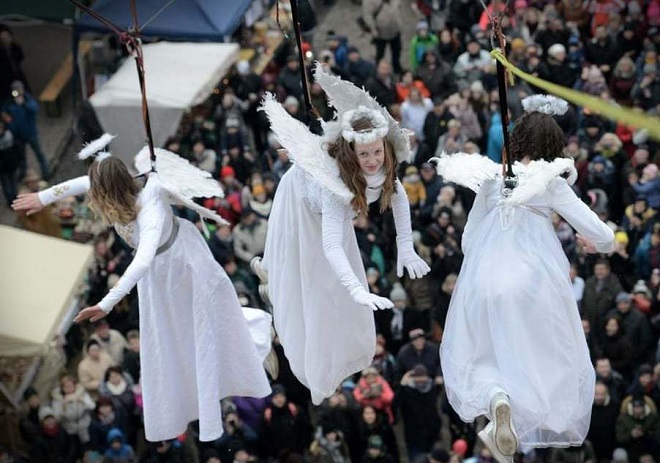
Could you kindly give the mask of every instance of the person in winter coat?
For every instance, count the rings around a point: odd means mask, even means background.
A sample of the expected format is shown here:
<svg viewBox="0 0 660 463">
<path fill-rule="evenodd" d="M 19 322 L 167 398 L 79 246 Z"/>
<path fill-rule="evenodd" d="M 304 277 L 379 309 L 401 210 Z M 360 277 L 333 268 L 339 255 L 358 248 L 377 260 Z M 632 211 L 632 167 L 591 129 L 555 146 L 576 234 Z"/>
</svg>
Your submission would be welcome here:
<svg viewBox="0 0 660 463">
<path fill-rule="evenodd" d="M 649 358 L 653 346 L 653 342 L 650 325 L 646 318 L 640 311 L 633 307 L 630 295 L 623 292 L 616 296 L 616 309 L 612 310 L 609 315 L 613 315 L 617 316 L 621 319 L 622 331 L 632 344 L 632 349 L 631 353 L 632 359 L 632 365 L 639 365 L 646 362 Z M 625 373 L 620 371 L 620 373 L 625 375 Z"/>
<path fill-rule="evenodd" d="M 598 340 L 602 337 L 602 330 L 604 318 L 614 304 L 615 298 L 622 290 L 621 285 L 617 276 L 611 273 L 611 268 L 609 262 L 605 259 L 601 259 L 596 262 L 594 266 L 594 275 L 587 279 L 583 296 L 582 309 L 583 314 L 588 318 L 595 332 L 594 334 Z"/>
<path fill-rule="evenodd" d="M 438 437 L 441 425 L 437 407 L 437 401 L 439 393 L 439 387 L 434 381 L 426 367 L 421 363 L 416 365 L 403 375 L 397 395 L 397 400 L 404 426 L 404 434 L 409 460 L 413 461 L 421 455 L 430 451 Z"/>
<path fill-rule="evenodd" d="M 117 428 L 113 428 L 108 432 L 107 439 L 108 447 L 104 454 L 104 458 L 103 463 L 134 463 L 137 461 L 133 448 L 125 442 L 125 437 L 121 430 Z"/>
<path fill-rule="evenodd" d="M 652 400 L 644 395 L 639 397 L 629 397 L 622 403 L 621 412 L 616 423 L 616 443 L 627 451 L 631 461 L 638 461 L 640 456 L 646 453 L 653 453 L 659 444 L 658 435 L 660 431 L 660 417 L 657 412 Z"/>
<path fill-rule="evenodd" d="M 19 169 L 18 176 L 21 180 L 25 175 L 27 167 L 27 163 L 25 149 L 25 145 L 29 145 L 37 158 L 43 178 L 47 180 L 50 175 L 50 170 L 46 156 L 41 147 L 37 127 L 37 122 L 38 102 L 25 88 L 24 83 L 20 81 L 14 81 L 11 85 L 11 98 L 5 102 L 0 111 L 6 115 L 5 121 L 8 122 L 10 129 L 16 138 L 21 143 L 22 151 L 19 157 Z"/>
<path fill-rule="evenodd" d="M 621 318 L 615 314 L 608 314 L 605 320 L 605 334 L 600 347 L 602 355 L 609 359 L 614 369 L 625 377 L 629 377 L 632 372 L 632 345 L 630 340 L 623 332 Z M 619 301 L 619 297 L 629 296 L 625 293 L 618 295 L 616 300 Z"/>
<path fill-rule="evenodd" d="M 455 80 L 451 66 L 446 62 L 441 60 L 434 49 L 427 49 L 422 58 L 417 69 L 417 75 L 434 97 L 438 98 L 442 101 L 457 90 Z"/>
<path fill-rule="evenodd" d="M 380 62 L 384 58 L 386 46 L 389 46 L 392 57 L 392 65 L 396 74 L 401 74 L 402 70 L 400 62 L 401 48 L 401 21 L 402 13 L 400 0 L 363 0 L 362 5 L 362 15 L 368 28 L 370 29 L 373 41 L 376 48 L 376 62 Z"/>
<path fill-rule="evenodd" d="M 7 204 L 9 207 L 18 194 L 17 172 L 19 155 L 17 146 L 12 133 L 6 126 L 5 122 L 0 119 L 0 185 Z"/>
<path fill-rule="evenodd" d="M 385 445 L 381 437 L 377 435 L 373 435 L 368 438 L 367 449 L 360 463 L 395 463 L 397 460 L 392 454 L 387 452 Z"/>
<path fill-rule="evenodd" d="M 429 25 L 427 21 L 423 20 L 417 23 L 415 36 L 411 39 L 410 48 L 410 68 L 413 72 L 416 71 L 427 50 L 431 50 L 436 49 L 439 43 L 438 38 L 434 33 L 429 31 Z"/>
<path fill-rule="evenodd" d="M 394 397 L 394 393 L 391 387 L 374 367 L 370 367 L 362 371 L 360 380 L 357 385 L 353 390 L 353 395 L 358 404 L 362 407 L 369 405 L 373 406 L 379 412 L 385 413 L 388 417 L 390 424 L 394 422 L 394 416 L 392 410 L 392 404 Z"/>
<path fill-rule="evenodd" d="M 358 438 L 356 441 L 356 450 L 355 454 L 361 458 L 365 457 L 373 437 L 378 437 L 383 445 L 380 448 L 379 457 L 383 453 L 387 454 L 397 462 L 399 461 L 399 454 L 397 442 L 393 429 L 388 422 L 387 416 L 378 412 L 372 405 L 367 405 L 362 408 L 361 417 L 358 427 Z"/>
<path fill-rule="evenodd" d="M 350 463 L 349 449 L 343 434 L 334 423 L 325 421 L 321 423 L 317 431 L 316 436 L 307 453 L 307 461 L 310 463 Z"/>
<path fill-rule="evenodd" d="M 44 406 L 39 409 L 40 428 L 40 432 L 38 440 L 32 443 L 31 452 L 32 461 L 35 463 L 75 463 L 76 459 L 76 446 L 73 439 L 59 424 L 51 407 Z"/>
<path fill-rule="evenodd" d="M 618 414 L 618 403 L 612 400 L 608 387 L 603 382 L 597 382 L 595 388 L 595 393 L 590 426 L 587 439 L 592 443 L 596 457 L 596 461 L 601 461 L 604 459 L 609 459 L 616 445 L 616 425 Z"/>
<path fill-rule="evenodd" d="M 273 393 L 271 397 L 271 404 L 264 411 L 261 436 L 263 447 L 262 452 L 265 457 L 277 458 L 282 451 L 287 450 L 303 455 L 311 440 L 311 427 L 304 413 L 294 404 L 288 401 L 284 387 L 277 384 L 273 386 Z"/>
<path fill-rule="evenodd" d="M 119 428 L 126 436 L 128 428 L 127 419 L 122 409 L 116 409 L 113 404 L 113 401 L 109 398 L 102 397 L 97 401 L 95 410 L 89 427 L 90 447 L 103 452 L 108 448 L 107 436 L 109 431 L 114 428 Z"/>
<path fill-rule="evenodd" d="M 66 374 L 60 378 L 60 386 L 56 388 L 52 391 L 52 404 L 53 411 L 63 429 L 76 440 L 81 444 L 85 445 L 90 441 L 89 430 L 89 426 L 91 422 L 91 414 L 95 407 L 95 403 L 82 385 L 77 383 L 70 375 Z"/>
<path fill-rule="evenodd" d="M 245 208 L 242 213 L 240 224 L 235 227 L 233 231 L 234 239 L 234 251 L 237 259 L 247 266 L 255 256 L 263 254 L 265 246 L 268 225 L 266 221 L 258 217 L 254 211 L 250 208 Z"/>
<path fill-rule="evenodd" d="M 352 81 L 357 87 L 362 87 L 371 76 L 375 75 L 376 70 L 374 64 L 361 57 L 359 49 L 354 46 L 349 46 L 347 60 L 343 70 L 347 80 Z"/>
</svg>

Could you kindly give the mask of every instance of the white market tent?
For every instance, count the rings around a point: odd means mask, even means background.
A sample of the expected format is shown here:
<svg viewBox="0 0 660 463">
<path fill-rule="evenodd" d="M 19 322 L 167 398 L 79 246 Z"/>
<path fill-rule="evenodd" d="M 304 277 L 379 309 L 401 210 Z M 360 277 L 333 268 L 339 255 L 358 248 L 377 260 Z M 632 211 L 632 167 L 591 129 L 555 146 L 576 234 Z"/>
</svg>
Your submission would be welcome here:
<svg viewBox="0 0 660 463">
<path fill-rule="evenodd" d="M 93 259 L 93 247 L 56 238 L 45 236 L 11 227 L 0 225 L 0 257 L 2 261 L 0 268 L 0 357 L 31 357 L 40 358 L 48 355 L 57 337 L 65 334 L 76 308 L 75 295 Z M 27 382 L 32 378 L 25 378 L 23 382 Z M 22 387 L 16 392 L 20 395 Z"/>
<path fill-rule="evenodd" d="M 179 43 L 161 42 L 143 46 L 146 87 L 154 145 L 158 147 L 163 145 L 169 137 L 175 133 L 185 111 L 207 99 L 217 84 L 239 57 L 239 46 L 235 44 L 211 43 Z M 145 145 L 146 136 L 142 116 L 142 103 L 135 61 L 131 58 L 126 60 L 120 68 L 90 99 L 102 128 L 110 134 L 117 135 L 112 144 L 112 153 L 131 165 L 133 156 Z"/>
<path fill-rule="evenodd" d="M 25 356 L 40 355 L 47 349 L 58 324 L 69 307 L 75 292 L 86 273 L 93 257 L 93 248 L 89 245 L 85 245 L 34 233 L 7 226 L 0 226 L 0 253 L 3 263 L 0 268 L 0 356 Z"/>
</svg>

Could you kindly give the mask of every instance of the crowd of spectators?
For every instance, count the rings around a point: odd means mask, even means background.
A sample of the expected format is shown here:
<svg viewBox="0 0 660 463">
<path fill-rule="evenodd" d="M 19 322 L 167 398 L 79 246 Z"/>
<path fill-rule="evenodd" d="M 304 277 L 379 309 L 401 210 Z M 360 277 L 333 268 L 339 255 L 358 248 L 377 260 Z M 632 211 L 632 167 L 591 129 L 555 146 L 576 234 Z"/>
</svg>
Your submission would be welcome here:
<svg viewBox="0 0 660 463">
<path fill-rule="evenodd" d="M 461 236 L 474 194 L 439 177 L 427 160 L 436 153 L 463 151 L 501 161 L 503 140 L 495 64 L 490 55 L 489 21 L 478 1 L 468 0 L 362 0 L 361 25 L 373 38 L 374 49 L 359 49 L 346 37 L 329 31 L 324 46 L 312 53 L 324 67 L 366 89 L 412 132 L 412 156 L 399 171 L 411 204 L 416 249 L 433 270 L 421 280 L 397 279 L 393 271 L 395 243 L 392 217 L 374 211 L 353 221 L 371 292 L 391 298 L 396 309 L 374 313 L 379 336 L 373 366 L 348 379 L 321 406 L 312 406 L 307 391 L 293 376 L 279 344 L 274 345 L 282 368 L 268 399 L 230 398 L 223 403 L 225 435 L 212 443 L 197 442 L 194 422 L 180 439 L 147 445 L 142 436 L 137 296 L 134 292 L 89 333 L 75 327 L 69 335 L 68 355 L 81 359 L 47 398 L 27 390 L 21 430 L 34 462 L 108 461 L 239 463 L 263 461 L 325 463 L 429 463 L 492 462 L 492 455 L 476 439 L 477 424 L 463 424 L 445 400 L 438 350 L 451 295 L 462 262 Z M 660 218 L 660 179 L 658 175 L 658 144 L 642 130 L 603 119 L 586 108 L 571 106 L 568 113 L 557 118 L 566 135 L 566 155 L 575 159 L 579 175 L 575 190 L 616 232 L 616 250 L 610 255 L 588 256 L 576 245 L 575 232 L 556 214 L 552 220 L 571 265 L 571 277 L 598 380 L 588 440 L 579 448 L 539 450 L 520 457 L 527 461 L 652 463 L 660 458 Z M 249 261 L 263 252 L 271 207 L 279 180 L 291 164 L 258 108 L 264 92 L 274 92 L 291 115 L 313 125 L 303 107 L 299 64 L 287 43 L 262 75 L 254 74 L 248 62 L 239 62 L 217 96 L 190 112 L 166 147 L 210 173 L 222 183 L 226 196 L 204 202 L 232 224 L 215 229 L 207 242 L 213 255 L 233 281 L 242 304 L 270 309 L 260 296 L 256 277 L 249 270 Z M 552 82 L 655 116 L 660 108 L 659 52 L 660 0 L 514 0 L 501 25 L 507 37 L 507 58 L 522 70 Z M 86 221 L 86 235 L 94 236 L 95 262 L 88 276 L 87 303 L 95 304 L 130 263 L 131 251 L 111 230 L 96 230 Z M 521 98 L 540 91 L 517 78 L 506 93 L 512 122 L 522 114 Z M 413 38 L 403 36 L 400 9 L 413 6 L 419 18 Z M 324 119 L 334 117 L 320 88 L 311 83 L 311 100 Z M 28 171 L 25 188 L 39 189 L 37 174 Z M 181 217 L 197 220 L 182 208 Z M 409 55 L 401 55 L 407 40 Z"/>
</svg>

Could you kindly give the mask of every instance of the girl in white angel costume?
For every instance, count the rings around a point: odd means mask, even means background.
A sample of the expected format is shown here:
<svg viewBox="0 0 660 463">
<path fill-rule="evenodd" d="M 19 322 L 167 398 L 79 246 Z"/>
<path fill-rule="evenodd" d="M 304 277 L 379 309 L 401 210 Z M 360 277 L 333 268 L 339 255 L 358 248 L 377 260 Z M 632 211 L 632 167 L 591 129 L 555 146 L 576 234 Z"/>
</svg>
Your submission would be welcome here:
<svg viewBox="0 0 660 463">
<path fill-rule="evenodd" d="M 567 102 L 539 94 L 522 101 L 527 113 L 517 120 L 511 138 L 511 153 L 519 185 L 512 190 L 504 189 L 500 166 L 482 156 L 460 153 L 436 159 L 439 174 L 447 180 L 472 188 L 477 196 L 466 225 L 462 243 L 465 258 L 451 301 L 440 354 L 448 398 L 454 409 L 464 421 L 471 422 L 480 415 L 486 415 L 491 423 L 479 434 L 500 462 L 510 462 L 518 448 L 525 451 L 535 447 L 581 446 L 589 427 L 595 378 L 569 276 L 569 263 L 553 230 L 551 215 L 555 210 L 579 232 L 578 238 L 589 252 L 611 252 L 614 245 L 614 232 L 574 194 L 570 186 L 577 176 L 573 161 L 562 157 L 564 134 L 551 115 L 566 111 Z"/>
<path fill-rule="evenodd" d="M 148 172 L 145 187 L 140 188 L 122 161 L 102 152 L 91 165 L 87 176 L 76 178 L 37 193 L 19 196 L 13 205 L 14 209 L 34 212 L 59 199 L 88 192 L 90 204 L 137 252 L 120 280 L 97 305 L 83 309 L 76 318 L 78 322 L 88 319 L 95 321 L 105 316 L 137 283 L 139 300 L 142 383 L 146 439 L 150 441 L 168 440 L 182 434 L 190 421 L 200 419 L 200 440 L 207 441 L 216 439 L 223 433 L 220 400 L 231 395 L 263 397 L 271 392 L 262 364 L 270 348 L 270 316 L 263 311 L 242 311 L 231 281 L 213 258 L 206 243 L 193 223 L 174 217 L 170 205 L 173 200 L 193 208 L 204 217 L 223 222 L 222 218 L 190 201 L 194 196 L 221 196 L 222 191 L 215 181 L 175 154 L 157 149 L 156 172 Z M 81 158 L 100 150 L 113 137 L 105 136 L 81 152 Z M 148 154 L 143 149 L 139 171 L 147 172 L 151 170 Z"/>
<path fill-rule="evenodd" d="M 274 325 L 293 372 L 310 391 L 315 405 L 330 396 L 346 377 L 369 366 L 375 353 L 376 342 L 373 310 L 394 307 L 389 300 L 370 293 L 352 222 L 356 214 L 367 214 L 368 204 L 379 201 L 381 211 L 392 208 L 396 226 L 398 255 L 397 272 L 400 277 L 406 267 L 411 278 L 420 278 L 431 269 L 414 251 L 408 198 L 396 175 L 397 162 L 409 156 L 409 136 L 378 103 L 362 90 L 329 74 L 318 65 L 314 75 L 338 113 L 337 119 L 323 124 L 324 136 L 314 135 L 301 123 L 290 116 L 272 96 L 266 97 L 263 107 L 271 123 L 271 128 L 295 165 L 285 174 L 279 184 L 269 221 L 269 227 L 263 261 L 255 266 L 258 273 L 268 280 L 268 294 L 273 307 Z"/>
</svg>

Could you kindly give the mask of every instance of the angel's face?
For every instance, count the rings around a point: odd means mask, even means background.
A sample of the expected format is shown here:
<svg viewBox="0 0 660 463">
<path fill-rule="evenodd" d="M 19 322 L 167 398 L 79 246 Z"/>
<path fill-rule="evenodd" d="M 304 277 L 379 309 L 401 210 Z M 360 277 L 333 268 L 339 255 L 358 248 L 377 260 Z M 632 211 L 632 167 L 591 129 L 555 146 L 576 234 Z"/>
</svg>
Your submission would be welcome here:
<svg viewBox="0 0 660 463">
<path fill-rule="evenodd" d="M 358 159 L 358 162 L 362 171 L 366 175 L 374 175 L 380 171 L 384 164 L 384 145 L 382 139 L 379 139 L 367 144 L 363 144 L 355 143 L 355 152 Z"/>
</svg>

